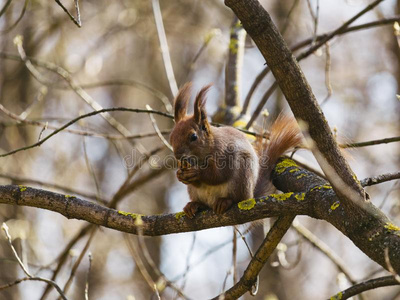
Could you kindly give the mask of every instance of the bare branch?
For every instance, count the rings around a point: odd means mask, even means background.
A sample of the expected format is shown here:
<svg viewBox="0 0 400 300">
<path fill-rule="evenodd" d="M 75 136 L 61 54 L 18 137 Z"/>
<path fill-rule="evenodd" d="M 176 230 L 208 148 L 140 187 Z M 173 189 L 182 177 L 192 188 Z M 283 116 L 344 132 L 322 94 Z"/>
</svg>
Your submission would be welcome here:
<svg viewBox="0 0 400 300">
<path fill-rule="evenodd" d="M 0 31 L 1 34 L 5 34 L 8 33 L 14 29 L 19 23 L 22 19 L 26 11 L 29 1 L 30 0 L 25 0 L 24 5 L 19 17 L 17 19 L 10 27 L 2 31 Z M 0 12 L 0 16 L 1 18 L 1 14 Z"/>
<path fill-rule="evenodd" d="M 297 56 L 297 61 L 299 62 L 310 55 L 319 48 L 324 45 L 324 39 L 327 42 L 337 36 L 340 36 L 344 34 L 375 27 L 379 26 L 390 25 L 394 22 L 400 20 L 399 16 L 383 19 L 376 21 L 350 27 L 344 28 L 341 26 L 337 29 L 331 32 L 307 39 L 291 47 L 290 46 L 291 51 L 295 51 L 305 47 L 314 43 L 315 50 L 312 52 L 307 51 Z M 245 102 L 246 103 L 250 102 L 251 98 L 258 86 L 269 72 L 270 70 L 268 66 L 267 66 L 258 74 L 253 83 L 246 97 Z M 335 31 L 337 33 L 332 35 Z"/>
<path fill-rule="evenodd" d="M 67 123 L 51 133 L 41 140 L 34 144 L 17 149 L 14 150 L 4 154 L 1 154 L 0 157 L 4 157 L 22 151 L 37 147 L 41 145 L 50 138 L 60 132 L 67 128 L 78 121 L 85 118 L 89 117 L 106 112 L 117 111 L 121 111 L 141 113 L 147 113 L 152 112 L 150 113 L 161 115 L 172 119 L 173 117 L 172 115 L 163 112 L 143 109 L 118 108 L 107 108 L 109 109 L 104 109 L 98 110 L 85 114 L 73 119 Z"/>
<path fill-rule="evenodd" d="M 63 292 L 66 294 L 71 284 L 77 270 L 91 243 L 96 233 L 98 228 L 97 227 L 93 227 L 91 231 L 90 235 L 84 247 L 79 256 L 72 267 L 70 275 L 64 287 Z"/>
<path fill-rule="evenodd" d="M 384 276 L 386 277 L 381 277 L 369 280 L 366 281 L 355 285 L 331 297 L 330 299 L 339 299 L 343 300 L 348 299 L 353 296 L 357 295 L 363 292 L 381 287 L 389 286 L 398 285 L 400 284 L 394 277 L 395 276 Z"/>
<path fill-rule="evenodd" d="M 80 15 L 79 5 L 79 1 L 78 0 L 74 0 L 75 4 L 75 6 L 77 17 L 75 18 L 68 10 L 60 1 L 61 0 L 55 0 L 58 5 L 64 10 L 73 22 L 76 25 L 80 28 L 82 25 Z"/>
<path fill-rule="evenodd" d="M 2 228 L 5 233 L 6 236 L 11 249 L 16 259 L 22 270 L 23 270 L 27 277 L 19 280 L 14 281 L 13 283 L 7 284 L 3 286 L 0 286 L 0 290 L 10 287 L 23 281 L 31 280 L 34 281 L 42 281 L 51 285 L 55 287 L 59 294 L 62 299 L 67 300 L 67 299 L 63 292 L 57 284 L 53 281 L 45 278 L 34 276 L 31 275 L 19 257 L 12 243 L 12 240 L 8 230 L 8 227 L 6 223 L 3 223 L 1 228 Z"/>
<path fill-rule="evenodd" d="M 220 295 L 212 299 L 216 300 L 222 298 L 226 300 L 233 299 L 237 299 L 252 288 L 252 286 L 256 283 L 257 277 L 262 268 L 272 253 L 287 231 L 290 227 L 295 216 L 288 215 L 288 216 L 279 217 L 270 230 L 267 235 L 263 242 L 248 265 L 243 275 L 237 284 L 221 295 Z"/>
<path fill-rule="evenodd" d="M 159 0 L 152 0 L 152 4 L 154 17 L 156 25 L 158 37 L 159 39 L 161 51 L 162 56 L 167 77 L 171 92 L 174 98 L 178 93 L 178 85 L 177 85 L 170 56 L 169 49 L 165 32 Z"/>
<path fill-rule="evenodd" d="M 6 11 L 10 5 L 12 1 L 13 0 L 7 0 L 7 1 L 3 7 L 0 11 L 0 17 L 2 17 L 2 16 Z"/>
<path fill-rule="evenodd" d="M 400 179 L 400 170 L 399 172 L 393 173 L 382 174 L 374 177 L 366 178 L 362 180 L 361 181 L 361 185 L 364 186 L 369 186 L 378 184 L 389 181 L 393 180 Z"/>
<path fill-rule="evenodd" d="M 85 300 L 89 300 L 89 277 L 91 269 L 92 261 L 92 255 L 90 251 L 88 255 L 89 261 L 89 265 L 86 278 L 85 291 Z"/>
<path fill-rule="evenodd" d="M 162 142 L 169 150 L 173 152 L 173 148 L 172 147 L 169 143 L 164 137 L 161 132 L 154 117 L 150 111 L 154 111 L 153 110 L 150 106 L 151 105 L 146 105 L 146 108 L 149 112 L 149 117 L 153 126 L 154 129 L 157 135 Z"/>
<path fill-rule="evenodd" d="M 340 151 L 338 146 L 332 135 L 330 128 L 321 110 L 309 85 L 296 60 L 278 31 L 270 16 L 257 0 L 249 0 L 245 1 L 233 0 L 225 0 L 225 4 L 231 8 L 241 21 L 248 34 L 252 37 L 272 71 L 296 118 L 306 123 L 308 127 L 309 134 L 316 145 L 322 156 L 335 171 L 343 181 L 357 196 L 359 202 L 365 201 L 365 194 L 362 188 L 356 180 L 350 167 Z M 346 28 L 361 15 L 368 11 L 384 0 L 378 0 L 351 19 L 344 25 L 334 32 L 334 34 Z M 321 159 L 314 154 L 318 162 L 321 163 Z"/>
<path fill-rule="evenodd" d="M 375 145 L 384 144 L 395 142 L 399 142 L 400 140 L 400 136 L 397 137 L 387 138 L 375 140 L 368 141 L 356 143 L 342 144 L 341 143 L 340 147 L 345 148 L 353 148 L 369 146 Z"/>
<path fill-rule="evenodd" d="M 310 231 L 305 227 L 298 222 L 293 222 L 293 228 L 316 248 L 321 251 L 324 255 L 334 263 L 340 272 L 344 274 L 352 284 L 355 284 L 356 282 L 353 276 L 352 276 L 345 263 L 338 255 L 323 242 Z"/>
</svg>

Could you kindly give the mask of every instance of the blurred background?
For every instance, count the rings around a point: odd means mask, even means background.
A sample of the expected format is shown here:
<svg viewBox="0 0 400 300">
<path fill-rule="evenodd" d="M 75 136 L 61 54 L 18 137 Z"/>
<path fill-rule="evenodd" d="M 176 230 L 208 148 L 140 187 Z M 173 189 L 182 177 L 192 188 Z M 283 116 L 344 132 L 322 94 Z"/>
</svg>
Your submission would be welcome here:
<svg viewBox="0 0 400 300">
<path fill-rule="evenodd" d="M 73 118 L 101 107 L 150 108 L 169 113 L 175 88 L 167 76 L 155 20 L 158 1 L 84 1 L 79 4 L 82 24 L 79 29 L 56 2 L 40 0 L 1 0 L 0 5 L 0 151 L 4 153 L 36 142 Z M 233 285 L 232 259 L 233 231 L 231 227 L 157 237 L 132 237 L 109 229 L 90 227 L 85 222 L 67 219 L 57 213 L 33 208 L 0 205 L 0 221 L 8 224 L 16 249 L 31 272 L 54 280 L 63 288 L 70 281 L 67 296 L 71 299 L 83 299 L 87 275 L 90 299 L 157 299 L 153 284 L 161 290 L 164 283 L 162 275 L 176 287 L 166 287 L 161 295 L 161 299 L 179 299 L 179 291 L 191 299 L 209 299 Z M 155 115 L 153 123 L 148 114 L 113 112 L 83 119 L 38 147 L 0 158 L 0 184 L 22 184 L 71 195 L 108 205 L 111 201 L 117 209 L 143 214 L 160 214 L 180 211 L 189 199 L 185 186 L 177 181 L 174 170 L 160 167 L 160 161 L 171 152 L 155 133 L 154 125 L 167 137 L 174 123 L 171 119 Z M 350 32 L 333 39 L 300 63 L 339 143 L 358 142 L 400 135 L 400 103 L 396 96 L 400 79 L 400 51 L 394 21 L 386 25 Z M 253 299 L 326 299 L 357 281 L 387 274 L 330 224 L 305 217 L 296 217 L 297 221 L 307 228 L 341 258 L 350 271 L 351 280 L 338 267 L 294 229 L 290 230 L 260 275 L 260 291 Z M 205 84 L 213 83 L 206 106 L 211 117 L 225 99 L 225 71 L 228 59 L 231 25 L 235 15 L 221 1 L 203 0 L 162 0 L 160 6 L 171 63 L 178 87 L 189 81 L 193 82 L 195 92 Z M 362 0 L 298 0 L 282 1 L 261 1 L 291 47 L 309 38 L 311 43 L 294 53 L 299 54 L 316 41 L 314 36 L 335 30 L 371 2 Z M 345 150 L 345 154 L 359 179 L 399 170 L 399 144 L 391 143 Z M 396 224 L 400 224 L 399 183 L 395 181 L 366 188 L 374 204 L 380 207 Z M 242 105 L 257 75 L 265 68 L 263 58 L 251 39 L 246 37 L 239 97 Z M 60 295 L 42 282 L 28 281 L 0 291 L 0 299 L 56 299 Z M 0 239 L 0 286 L 24 276 L 2 232 Z M 353 23 L 357 25 L 398 16 L 400 1 L 387 0 Z M 270 121 L 282 110 L 290 113 L 283 95 L 277 89 L 266 103 Z M 252 95 L 248 111 L 250 116 L 274 80 L 269 73 Z M 363 299 L 400 299 L 400 288 L 391 287 L 365 293 Z M 246 246 L 240 238 L 237 243 L 237 271 L 240 276 L 251 258 Z M 254 252 L 265 235 L 261 227 L 245 237 Z M 313 157 L 305 151 L 299 151 L 297 156 L 318 169 Z M 75 16 L 74 1 L 63 1 L 66 8 Z M 259 126 L 264 121 L 261 115 L 257 120 Z M 88 276 L 90 253 L 93 258 Z M 24 64 L 25 55 L 32 59 Z"/>
</svg>

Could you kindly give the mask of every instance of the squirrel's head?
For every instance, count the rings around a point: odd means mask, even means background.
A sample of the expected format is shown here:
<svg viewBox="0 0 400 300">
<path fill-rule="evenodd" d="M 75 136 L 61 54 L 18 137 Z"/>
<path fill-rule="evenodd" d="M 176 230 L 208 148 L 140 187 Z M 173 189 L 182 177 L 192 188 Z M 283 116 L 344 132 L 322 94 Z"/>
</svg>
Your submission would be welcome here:
<svg viewBox="0 0 400 300">
<path fill-rule="evenodd" d="M 211 85 L 208 85 L 202 88 L 196 97 L 194 105 L 194 115 L 188 115 L 186 114 L 191 92 L 191 83 L 186 83 L 180 90 L 174 102 L 174 111 L 175 126 L 170 136 L 170 141 L 173 148 L 176 159 L 180 160 L 183 158 L 193 156 L 201 159 L 210 152 L 210 146 L 212 142 L 212 134 L 211 127 L 207 119 L 207 115 L 205 109 L 206 95 Z"/>
</svg>

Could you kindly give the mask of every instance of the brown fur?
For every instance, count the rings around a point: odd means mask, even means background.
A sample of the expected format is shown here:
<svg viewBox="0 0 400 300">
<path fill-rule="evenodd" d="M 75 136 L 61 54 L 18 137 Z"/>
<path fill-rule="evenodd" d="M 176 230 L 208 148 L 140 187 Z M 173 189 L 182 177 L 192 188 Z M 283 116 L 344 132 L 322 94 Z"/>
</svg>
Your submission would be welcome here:
<svg viewBox="0 0 400 300">
<path fill-rule="evenodd" d="M 245 135 L 237 129 L 230 127 L 214 127 L 209 124 L 205 110 L 206 94 L 210 86 L 203 87 L 196 97 L 193 115 L 187 116 L 186 112 L 190 93 L 190 84 L 185 84 L 175 99 L 175 126 L 170 136 L 170 141 L 172 145 L 176 159 L 186 163 L 181 163 L 177 173 L 178 180 L 189 186 L 188 190 L 191 201 L 184 208 L 185 213 L 192 218 L 201 207 L 210 207 L 217 213 L 223 213 L 233 204 L 257 196 L 261 196 L 270 184 L 270 174 L 273 166 L 277 160 L 288 148 L 296 146 L 300 140 L 297 127 L 284 125 L 295 122 L 283 117 L 272 126 L 270 144 L 266 147 L 260 146 L 260 157 Z M 268 164 L 264 167 L 260 162 L 259 158 L 270 161 L 273 165 Z"/>
<path fill-rule="evenodd" d="M 301 143 L 302 137 L 299 128 L 295 119 L 280 114 L 279 116 L 273 124 L 270 130 L 269 144 L 264 145 L 263 141 L 257 140 L 257 147 L 259 151 L 261 168 L 260 171 L 254 194 L 255 197 L 261 197 L 270 194 L 274 188 L 270 179 L 271 173 L 276 164 L 278 159 L 288 150 L 297 146 Z"/>
</svg>

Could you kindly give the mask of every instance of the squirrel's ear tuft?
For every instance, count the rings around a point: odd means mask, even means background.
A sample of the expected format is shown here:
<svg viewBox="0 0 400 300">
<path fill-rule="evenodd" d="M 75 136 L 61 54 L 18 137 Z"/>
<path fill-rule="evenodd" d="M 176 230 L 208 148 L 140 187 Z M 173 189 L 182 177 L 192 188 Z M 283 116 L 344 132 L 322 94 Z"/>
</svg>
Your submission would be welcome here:
<svg viewBox="0 0 400 300">
<path fill-rule="evenodd" d="M 192 84 L 189 82 L 182 87 L 180 89 L 174 101 L 174 118 L 176 123 L 177 123 L 182 119 L 185 117 L 190 96 L 191 88 Z"/>
<path fill-rule="evenodd" d="M 211 84 L 208 85 L 203 87 L 197 95 L 195 100 L 194 109 L 194 118 L 197 124 L 203 125 L 204 122 L 208 123 L 207 119 L 207 115 L 205 110 L 206 96 L 207 93 L 211 86 Z"/>
</svg>

